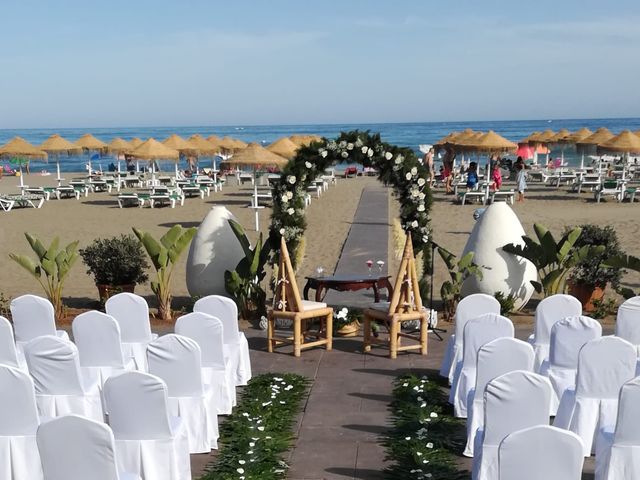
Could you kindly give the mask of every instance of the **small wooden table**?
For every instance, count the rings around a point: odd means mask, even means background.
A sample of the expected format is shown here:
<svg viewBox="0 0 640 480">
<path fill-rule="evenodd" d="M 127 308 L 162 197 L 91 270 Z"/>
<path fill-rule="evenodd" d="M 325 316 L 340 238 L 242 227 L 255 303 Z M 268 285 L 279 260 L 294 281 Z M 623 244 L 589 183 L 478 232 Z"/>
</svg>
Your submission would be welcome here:
<svg viewBox="0 0 640 480">
<path fill-rule="evenodd" d="M 389 280 L 390 276 L 369 276 L 347 275 L 337 275 L 335 276 L 311 277 L 305 277 L 307 281 L 304 287 L 303 294 L 304 299 L 308 300 L 309 289 L 316 289 L 315 297 L 315 301 L 320 302 L 323 300 L 328 290 L 345 291 L 355 291 L 363 289 L 373 289 L 374 295 L 374 299 L 376 303 L 380 301 L 379 288 L 387 289 L 387 296 L 389 300 L 393 294 L 393 288 Z"/>
</svg>

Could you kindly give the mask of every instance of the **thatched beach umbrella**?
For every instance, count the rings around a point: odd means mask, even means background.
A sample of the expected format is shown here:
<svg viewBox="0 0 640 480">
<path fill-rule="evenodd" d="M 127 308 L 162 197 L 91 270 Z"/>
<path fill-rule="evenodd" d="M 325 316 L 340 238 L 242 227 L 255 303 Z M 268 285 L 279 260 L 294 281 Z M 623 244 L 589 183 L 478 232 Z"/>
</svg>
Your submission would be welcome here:
<svg viewBox="0 0 640 480">
<path fill-rule="evenodd" d="M 36 147 L 19 136 L 16 136 L 0 148 L 0 157 L 17 158 L 20 172 L 20 187 L 23 188 L 24 184 L 22 170 L 22 157 L 33 158 L 40 158 L 47 159 L 47 153 Z"/>
<path fill-rule="evenodd" d="M 295 157 L 296 153 L 300 146 L 291 141 L 288 137 L 284 137 L 277 140 L 272 143 L 266 148 L 271 152 L 281 156 L 288 159 Z"/>
<path fill-rule="evenodd" d="M 230 158 L 223 161 L 223 163 L 238 166 L 252 166 L 254 175 L 254 199 L 253 203 L 254 207 L 258 207 L 257 184 L 256 171 L 258 166 L 274 166 L 280 168 L 286 166 L 289 161 L 283 157 L 271 152 L 260 145 L 256 143 L 250 143 L 247 147 L 239 151 Z M 256 231 L 259 231 L 258 209 L 256 208 L 255 212 L 256 226 Z"/>
<path fill-rule="evenodd" d="M 65 139 L 57 134 L 53 134 L 40 145 L 40 149 L 55 156 L 56 159 L 57 181 L 60 186 L 62 180 L 60 170 L 59 157 L 61 153 L 71 154 L 81 152 L 83 148 Z"/>
<path fill-rule="evenodd" d="M 455 141 L 458 136 L 463 132 L 456 132 L 454 131 L 441 138 L 434 143 L 434 148 L 437 148 L 442 147 Z"/>
<path fill-rule="evenodd" d="M 130 143 L 120 137 L 116 137 L 109 142 L 107 147 L 109 152 L 116 153 L 117 171 L 119 174 L 121 170 L 120 165 L 120 154 L 122 154 L 129 151 L 133 148 Z"/>
<path fill-rule="evenodd" d="M 108 146 L 106 143 L 98 139 L 91 134 L 87 133 L 78 139 L 75 144 L 83 148 L 83 150 L 87 151 L 89 156 L 88 166 L 89 168 L 89 174 L 91 175 L 92 171 L 91 158 L 90 151 L 100 151 L 107 148 Z"/>
<path fill-rule="evenodd" d="M 481 153 L 490 153 L 515 152 L 518 146 L 514 143 L 493 131 L 491 130 L 486 133 L 479 136 L 474 139 L 470 139 L 465 142 L 468 149 Z M 487 164 L 486 174 L 487 172 L 487 182 L 490 182 L 491 168 L 490 160 Z"/>
<path fill-rule="evenodd" d="M 620 133 L 603 142 L 598 144 L 597 148 L 598 152 L 633 153 L 640 153 L 640 138 L 629 130 L 625 130 Z"/>
<path fill-rule="evenodd" d="M 187 142 L 196 153 L 201 156 L 205 156 L 212 155 L 216 153 L 216 149 L 213 144 L 205 139 L 205 138 L 198 134 L 194 134 L 189 138 Z"/>
<path fill-rule="evenodd" d="M 309 134 L 295 134 L 288 137 L 292 142 L 299 146 L 307 146 L 312 143 L 321 141 L 322 137 L 317 135 Z"/>
<path fill-rule="evenodd" d="M 136 148 L 144 142 L 143 140 L 138 137 L 135 137 L 129 141 L 129 145 L 130 144 L 132 149 L 134 149 Z"/>
<path fill-rule="evenodd" d="M 584 158 L 584 153 L 597 153 L 596 147 L 610 139 L 614 136 L 612 132 L 606 128 L 602 127 L 596 130 L 593 134 L 576 142 L 577 150 L 582 153 L 582 159 L 581 168 L 583 168 Z M 599 169 L 600 171 L 601 162 L 599 162 Z"/>
<path fill-rule="evenodd" d="M 593 134 L 593 132 L 589 129 L 585 127 L 584 127 L 569 135 L 570 136 L 566 139 L 569 143 L 573 143 L 575 144 Z"/>
<path fill-rule="evenodd" d="M 176 134 L 173 134 L 163 141 L 162 144 L 181 153 L 187 152 L 196 153 L 196 148 L 188 141 L 184 139 Z M 175 170 L 176 178 L 178 175 L 178 161 L 175 164 Z"/>
<path fill-rule="evenodd" d="M 164 159 L 177 161 L 179 158 L 179 152 L 176 150 L 168 147 L 152 138 L 150 138 L 144 142 L 130 152 L 131 156 L 138 159 L 153 160 Z M 155 162 L 152 162 L 152 183 L 155 183 Z"/>
</svg>

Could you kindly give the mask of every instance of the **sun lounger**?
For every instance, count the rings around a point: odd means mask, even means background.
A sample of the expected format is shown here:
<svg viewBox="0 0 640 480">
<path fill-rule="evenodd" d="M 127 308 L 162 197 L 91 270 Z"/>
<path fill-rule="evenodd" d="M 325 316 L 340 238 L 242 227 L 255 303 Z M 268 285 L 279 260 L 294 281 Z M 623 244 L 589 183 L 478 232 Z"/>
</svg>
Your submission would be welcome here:
<svg viewBox="0 0 640 480">
<path fill-rule="evenodd" d="M 6 212 L 10 211 L 13 207 L 15 203 L 15 201 L 8 199 L 7 199 L 0 197 L 0 208 L 1 208 Z"/>
<path fill-rule="evenodd" d="M 91 191 L 95 192 L 104 191 L 111 191 L 111 187 L 107 182 L 106 180 L 102 179 L 91 179 L 90 178 L 88 188 L 92 190 Z"/>
<path fill-rule="evenodd" d="M 196 185 L 184 185 L 180 187 L 185 197 L 190 198 L 188 197 L 200 196 L 203 200 L 205 195 L 209 196 L 208 195 L 209 189 L 205 186 L 201 187 Z"/>
<path fill-rule="evenodd" d="M 506 201 L 512 205 L 514 204 L 515 194 L 514 190 L 501 190 L 497 191 L 491 192 L 490 197 L 491 203 L 502 200 Z"/>
<path fill-rule="evenodd" d="M 78 201 L 82 193 L 80 189 L 77 189 L 71 186 L 60 186 L 56 188 L 56 195 L 59 200 L 64 197 L 69 198 L 75 197 Z"/>
<path fill-rule="evenodd" d="M 613 196 L 619 202 L 621 202 L 623 198 L 623 192 L 625 188 L 624 184 L 619 182 L 615 180 L 606 180 L 595 190 L 594 195 L 595 199 L 598 204 L 603 196 Z"/>
<path fill-rule="evenodd" d="M 4 200 L 13 201 L 13 206 L 24 207 L 30 207 L 38 209 L 41 208 L 45 201 L 44 197 L 40 195 L 28 194 L 11 194 L 7 195 L 3 195 L 1 198 Z"/>
<path fill-rule="evenodd" d="M 145 203 L 145 199 L 140 197 L 137 193 L 122 193 L 117 196 L 118 200 L 119 208 L 123 208 L 126 206 L 139 206 L 141 209 Z"/>
<path fill-rule="evenodd" d="M 179 202 L 182 207 L 184 204 L 184 196 L 176 191 L 171 193 L 152 194 L 149 196 L 150 206 L 151 208 L 155 208 L 156 205 L 163 206 L 161 205 L 169 204 L 171 208 L 175 208 L 176 204 Z"/>
<path fill-rule="evenodd" d="M 42 196 L 46 201 L 49 201 L 52 193 L 58 198 L 59 198 L 55 187 L 25 187 L 24 190 L 25 193 L 29 194 Z"/>
<path fill-rule="evenodd" d="M 485 205 L 487 201 L 487 196 L 484 191 L 476 190 L 471 190 L 467 191 L 458 193 L 458 197 L 461 203 L 461 205 L 465 205 L 466 201 L 473 198 L 481 200 L 483 205 Z"/>
<path fill-rule="evenodd" d="M 601 177 L 598 175 L 585 175 L 578 178 L 574 184 L 572 190 L 580 194 L 583 188 L 587 188 L 591 191 L 599 186 L 601 182 Z"/>
<path fill-rule="evenodd" d="M 630 203 L 633 203 L 634 201 L 637 190 L 637 188 L 633 187 L 629 187 L 624 190 L 623 195 L 623 200 L 628 198 Z"/>
</svg>

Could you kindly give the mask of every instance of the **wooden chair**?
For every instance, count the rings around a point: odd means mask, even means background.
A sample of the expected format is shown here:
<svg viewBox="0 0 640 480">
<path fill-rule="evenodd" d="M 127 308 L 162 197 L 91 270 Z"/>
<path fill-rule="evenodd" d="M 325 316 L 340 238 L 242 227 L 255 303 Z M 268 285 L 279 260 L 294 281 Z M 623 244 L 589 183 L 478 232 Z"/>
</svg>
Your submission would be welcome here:
<svg viewBox="0 0 640 480">
<path fill-rule="evenodd" d="M 393 296 L 390 303 L 384 302 L 374 304 L 364 312 L 364 352 L 371 351 L 371 344 L 381 344 L 389 348 L 389 357 L 395 359 L 399 351 L 415 350 L 419 349 L 421 355 L 427 355 L 428 315 L 422 304 L 416 270 L 410 233 L 408 234 L 400 267 L 396 279 Z M 389 334 L 389 340 L 383 340 L 372 337 L 371 322 L 375 320 L 382 322 Z M 420 332 L 418 336 L 401 332 L 402 322 L 420 320 Z M 419 343 L 401 346 L 401 338 L 406 338 Z"/>
<path fill-rule="evenodd" d="M 294 344 L 294 356 L 299 357 L 303 349 L 324 345 L 327 350 L 332 350 L 332 330 L 333 310 L 324 303 L 302 300 L 300 296 L 291 262 L 284 238 L 282 238 L 277 282 L 273 308 L 269 311 L 267 332 L 268 342 L 268 351 L 273 352 L 274 347 L 284 344 Z M 285 319 L 293 321 L 293 337 L 279 337 L 275 335 L 275 324 L 277 319 Z M 316 319 L 320 320 L 320 326 L 315 334 L 310 333 L 307 328 L 307 320 Z M 306 341 L 309 336 L 316 339 L 311 341 Z"/>
</svg>

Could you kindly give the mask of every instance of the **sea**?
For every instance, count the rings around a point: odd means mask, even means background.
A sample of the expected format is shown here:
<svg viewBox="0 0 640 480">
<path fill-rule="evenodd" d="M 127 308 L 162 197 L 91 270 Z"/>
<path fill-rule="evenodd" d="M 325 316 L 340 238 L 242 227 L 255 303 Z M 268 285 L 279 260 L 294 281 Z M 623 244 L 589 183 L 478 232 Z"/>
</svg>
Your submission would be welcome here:
<svg viewBox="0 0 640 480">
<path fill-rule="evenodd" d="M 57 133 L 72 141 L 88 132 L 106 142 L 118 136 L 126 140 L 136 137 L 143 139 L 152 137 L 160 141 L 174 133 L 186 138 L 194 134 L 225 136 L 231 136 L 247 142 L 257 142 L 266 145 L 281 137 L 296 134 L 315 134 L 329 138 L 336 137 L 340 132 L 358 129 L 381 133 L 383 140 L 389 143 L 414 149 L 417 153 L 421 144 L 431 144 L 451 132 L 469 128 L 482 131 L 493 130 L 513 141 L 518 141 L 533 132 L 551 129 L 555 131 L 565 128 L 572 131 L 585 127 L 594 130 L 600 127 L 605 127 L 615 133 L 625 129 L 636 130 L 640 129 L 640 118 L 610 118 L 604 119 L 522 120 L 448 122 L 333 124 L 230 126 L 148 127 L 30 129 L 0 129 L 0 146 L 15 136 L 20 136 L 34 144 L 39 144 L 52 134 Z M 85 170 L 89 155 L 78 155 L 59 158 L 61 171 L 79 172 Z M 50 158 L 48 163 L 41 161 L 33 161 L 31 172 L 44 171 L 55 172 L 55 165 Z M 114 161 L 113 157 L 106 155 L 92 161 L 93 168 L 106 170 Z M 567 147 L 562 153 L 569 165 L 578 165 L 581 161 L 573 148 Z M 171 172 L 174 167 L 172 162 L 160 162 L 160 168 Z M 551 151 L 551 157 L 560 156 L 561 152 L 559 148 Z"/>
</svg>

